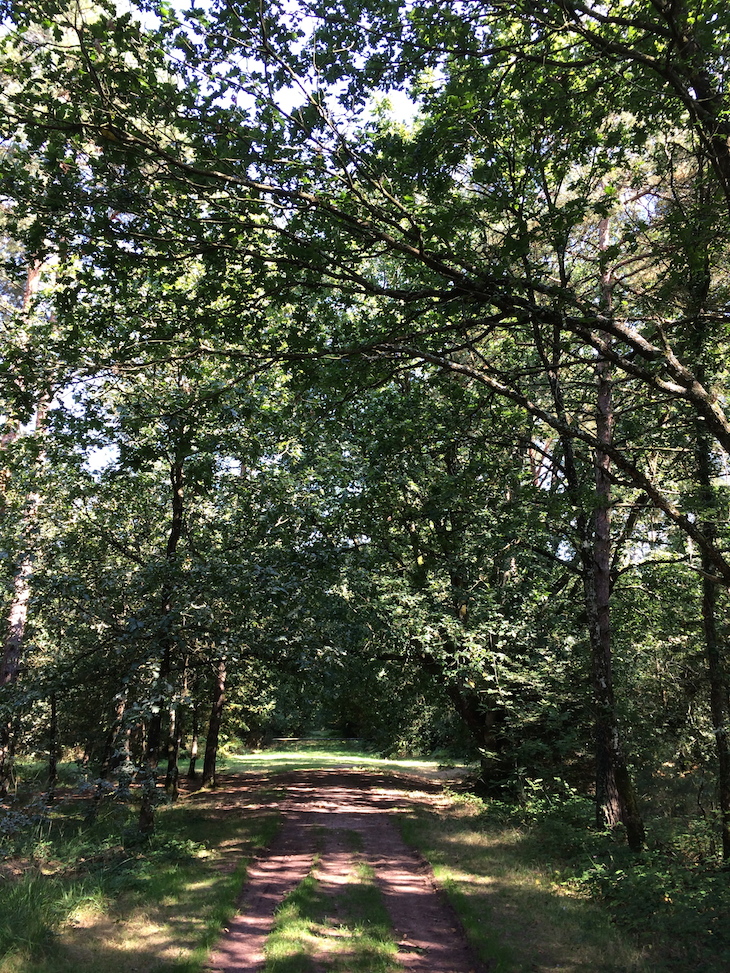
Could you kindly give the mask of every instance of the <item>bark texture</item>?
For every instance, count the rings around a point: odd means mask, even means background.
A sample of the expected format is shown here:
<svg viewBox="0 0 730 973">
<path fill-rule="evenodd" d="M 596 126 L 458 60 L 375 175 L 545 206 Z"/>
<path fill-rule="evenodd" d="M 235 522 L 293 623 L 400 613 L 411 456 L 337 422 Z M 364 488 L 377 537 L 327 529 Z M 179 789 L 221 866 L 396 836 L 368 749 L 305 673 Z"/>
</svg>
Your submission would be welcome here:
<svg viewBox="0 0 730 973">
<path fill-rule="evenodd" d="M 710 704 L 718 765 L 718 798 L 720 809 L 723 860 L 730 861 L 730 743 L 728 736 L 730 725 L 730 705 L 724 647 L 718 622 L 718 605 L 719 593 L 718 580 L 714 575 L 712 564 L 703 550 L 701 554 L 702 578 L 702 622 L 708 678 L 710 687 Z M 712 483 L 713 470 L 709 444 L 703 429 L 699 429 L 697 437 L 697 465 L 702 507 L 701 513 L 703 530 L 713 541 L 717 533 L 717 527 L 713 515 L 715 511 L 715 499 Z"/>
<path fill-rule="evenodd" d="M 612 828 L 620 824 L 625 826 L 629 846 L 636 851 L 641 849 L 645 840 L 644 829 L 633 784 L 621 743 L 613 680 L 613 654 L 610 609 L 612 548 L 611 525 L 611 460 L 607 450 L 612 446 L 615 420 L 611 363 L 605 359 L 599 359 L 596 368 L 597 390 L 595 416 L 597 441 L 607 449 L 597 448 L 594 455 L 595 485 L 595 511 L 593 519 L 593 541 L 590 559 L 585 551 L 584 586 L 592 659 L 595 706 L 596 782 L 596 803 L 598 823 Z M 601 271 L 601 308 L 608 317 L 612 311 L 612 282 L 609 268 L 604 264 Z M 599 226 L 599 248 L 603 257 L 609 245 L 609 221 L 604 219 Z"/>
<path fill-rule="evenodd" d="M 214 788 L 216 784 L 216 766 L 220 732 L 225 701 L 226 669 L 226 662 L 222 658 L 218 664 L 216 676 L 213 686 L 211 710 L 206 741 L 202 779 L 202 786 Z"/>
</svg>

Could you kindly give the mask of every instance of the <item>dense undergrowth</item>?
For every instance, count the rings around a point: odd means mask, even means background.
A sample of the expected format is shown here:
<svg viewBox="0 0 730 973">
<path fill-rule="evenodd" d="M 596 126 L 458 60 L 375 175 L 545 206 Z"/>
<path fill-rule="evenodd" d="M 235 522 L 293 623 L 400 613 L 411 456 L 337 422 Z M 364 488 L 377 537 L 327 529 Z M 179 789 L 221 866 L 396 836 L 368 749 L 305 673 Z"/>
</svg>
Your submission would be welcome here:
<svg viewBox="0 0 730 973">
<path fill-rule="evenodd" d="M 712 820 L 660 817 L 648 821 L 648 847 L 639 855 L 630 854 L 620 836 L 595 830 L 592 803 L 561 782 L 524 784 L 521 802 L 486 801 L 467 793 L 452 793 L 450 801 L 435 808 L 417 804 L 399 817 L 404 836 L 428 857 L 479 951 L 496 973 L 569 969 L 577 973 L 725 973 L 730 967 L 730 874 L 718 857 Z M 69 778 L 50 808 L 36 792 L 38 781 L 27 766 L 18 801 L 0 822 L 0 973 L 74 973 L 80 968 L 114 973 L 129 970 L 131 952 L 138 971 L 199 971 L 210 948 L 232 911 L 245 874 L 246 857 L 270 841 L 278 824 L 275 811 L 223 812 L 212 794 L 198 794 L 159 810 L 156 834 L 146 842 L 138 837 L 133 806 L 109 794 L 79 790 Z M 285 769 L 343 765 L 413 774 L 434 772 L 437 764 L 423 761 L 385 762 L 353 749 L 337 750 L 323 745 L 301 752 L 263 753 L 229 760 L 229 772 L 247 769 L 275 774 Z M 317 899 L 295 905 L 310 922 L 317 913 Z M 260 787 L 277 787 L 274 776 Z"/>
<path fill-rule="evenodd" d="M 674 971 L 696 970 L 711 973 L 730 970 L 730 929 L 726 921 L 730 911 L 730 872 L 717 851 L 718 822 L 709 819 L 658 818 L 648 821 L 647 846 L 641 854 L 632 854 L 619 835 L 597 832 L 589 826 L 594 812 L 592 803 L 572 794 L 561 800 L 536 800 L 534 810 L 529 800 L 524 812 L 529 828 L 526 849 L 532 849 L 532 857 L 555 858 L 557 881 L 567 888 L 586 894 L 603 905 L 613 922 Z"/>
</svg>

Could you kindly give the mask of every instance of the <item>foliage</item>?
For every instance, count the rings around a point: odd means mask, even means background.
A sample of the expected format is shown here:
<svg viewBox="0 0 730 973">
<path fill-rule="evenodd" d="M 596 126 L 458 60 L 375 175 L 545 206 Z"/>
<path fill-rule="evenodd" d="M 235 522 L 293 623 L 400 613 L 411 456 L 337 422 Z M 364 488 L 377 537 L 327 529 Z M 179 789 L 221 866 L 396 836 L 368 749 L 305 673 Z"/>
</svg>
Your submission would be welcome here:
<svg viewBox="0 0 730 973">
<path fill-rule="evenodd" d="M 50 779 L 59 754 L 75 752 L 94 780 L 154 769 L 166 739 L 169 758 L 202 735 L 226 673 L 223 735 L 251 743 L 321 725 L 364 738 L 384 752 L 448 750 L 479 755 L 483 786 L 502 798 L 558 774 L 603 808 L 600 773 L 607 761 L 628 793 L 632 772 L 646 798 L 664 773 L 716 776 L 725 855 L 730 857 L 730 767 L 727 657 L 728 521 L 727 313 L 730 170 L 727 76 L 729 19 L 723 4 L 591 3 L 387 2 L 210 3 L 184 10 L 150 0 L 127 5 L 26 0 L 0 5 L 3 130 L 14 133 L 3 148 L 0 405 L 3 416 L 0 537 L 6 618 L 21 601 L 30 614 L 14 649 L 6 639 L 0 678 L 0 750 L 8 767 L 14 752 L 47 754 Z"/>
<path fill-rule="evenodd" d="M 689 865 L 674 847 L 643 856 L 641 861 L 624 863 L 616 849 L 608 859 L 600 859 L 578 879 L 580 886 L 585 887 L 605 905 L 621 926 L 655 949 L 657 945 L 668 954 L 668 968 L 677 970 L 686 969 L 689 963 L 708 970 L 721 970 L 727 962 L 730 951 L 724 920 L 729 905 L 726 875 L 715 861 Z M 683 836 L 676 842 L 679 846 L 692 843 L 690 836 Z"/>
</svg>

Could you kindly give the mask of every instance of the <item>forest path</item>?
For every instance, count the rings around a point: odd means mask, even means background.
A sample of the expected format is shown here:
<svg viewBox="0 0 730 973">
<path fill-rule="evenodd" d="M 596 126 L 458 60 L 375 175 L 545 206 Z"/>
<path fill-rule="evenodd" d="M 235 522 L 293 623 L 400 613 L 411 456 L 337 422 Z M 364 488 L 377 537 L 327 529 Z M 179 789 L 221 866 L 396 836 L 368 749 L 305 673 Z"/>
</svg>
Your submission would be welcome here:
<svg viewBox="0 0 730 973">
<path fill-rule="evenodd" d="M 436 807 L 445 801 L 439 785 L 425 779 L 339 770 L 304 770 L 268 777 L 221 777 L 216 803 L 222 812 L 264 807 L 280 809 L 284 823 L 274 843 L 250 865 L 238 913 L 210 958 L 206 968 L 217 973 L 257 973 L 265 968 L 264 947 L 274 921 L 274 913 L 285 897 L 310 873 L 317 855 L 315 874 L 321 889 L 333 898 L 333 913 L 337 912 L 337 901 L 356 878 L 355 865 L 360 861 L 374 869 L 374 881 L 381 891 L 398 945 L 396 962 L 407 973 L 486 973 L 467 945 L 462 928 L 443 894 L 436 888 L 429 865 L 403 841 L 391 818 L 414 803 Z M 266 785 L 275 790 L 265 804 L 251 803 L 257 790 Z M 358 850 L 353 850 L 353 833 Z"/>
</svg>

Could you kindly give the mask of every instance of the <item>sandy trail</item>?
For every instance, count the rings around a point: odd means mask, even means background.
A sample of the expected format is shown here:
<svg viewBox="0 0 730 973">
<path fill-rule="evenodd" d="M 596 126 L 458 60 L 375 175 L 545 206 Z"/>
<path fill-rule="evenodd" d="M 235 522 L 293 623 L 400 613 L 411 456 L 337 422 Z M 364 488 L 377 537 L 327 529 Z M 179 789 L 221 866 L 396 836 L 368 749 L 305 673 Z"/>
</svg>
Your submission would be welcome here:
<svg viewBox="0 0 730 973">
<path fill-rule="evenodd" d="M 334 898 L 354 879 L 357 860 L 372 866 L 398 942 L 397 962 L 407 973 L 485 973 L 471 952 L 458 921 L 442 893 L 436 887 L 428 864 L 404 843 L 391 818 L 399 809 L 417 801 L 431 803 L 438 799 L 439 787 L 427 781 L 360 772 L 319 770 L 294 772 L 276 778 L 276 784 L 285 788 L 285 796 L 270 803 L 284 814 L 283 826 L 273 844 L 250 867 L 238 914 L 208 961 L 208 969 L 217 973 L 253 973 L 264 970 L 264 946 L 280 902 L 309 874 L 316 854 L 320 855 L 315 873 L 321 887 Z M 343 836 L 355 832 L 361 849 L 355 854 Z"/>
</svg>

